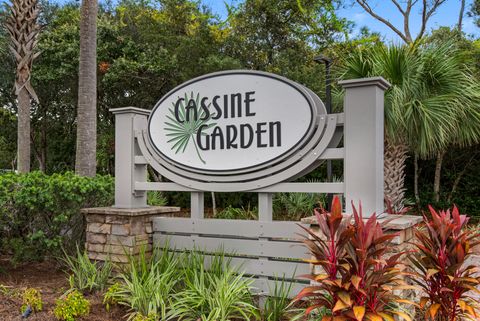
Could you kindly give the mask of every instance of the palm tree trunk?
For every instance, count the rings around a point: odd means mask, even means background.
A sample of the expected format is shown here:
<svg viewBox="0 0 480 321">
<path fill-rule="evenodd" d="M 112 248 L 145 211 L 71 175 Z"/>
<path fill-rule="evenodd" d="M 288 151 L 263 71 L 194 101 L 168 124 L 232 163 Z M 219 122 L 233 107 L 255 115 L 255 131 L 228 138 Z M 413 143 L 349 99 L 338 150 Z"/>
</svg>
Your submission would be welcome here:
<svg viewBox="0 0 480 321">
<path fill-rule="evenodd" d="M 96 35 L 97 29 L 96 21 L 98 9 L 98 5 L 97 0 L 83 0 L 81 7 L 80 36 L 80 53 L 79 76 L 78 108 L 77 115 L 77 133 L 76 156 L 75 171 L 78 175 L 85 176 L 94 176 L 96 173 L 96 146 L 97 136 L 96 132 L 97 124 L 96 105 L 97 95 L 96 44 L 97 39 Z"/>
<path fill-rule="evenodd" d="M 19 173 L 26 173 L 30 171 L 31 146 L 30 133 L 30 95 L 25 87 L 20 90 L 18 94 L 18 117 L 17 138 L 17 142 L 18 158 L 17 169 Z"/>
<path fill-rule="evenodd" d="M 446 152 L 442 151 L 437 153 L 436 164 L 434 178 L 434 188 L 433 186 L 434 194 L 434 198 L 435 202 L 439 202 L 440 198 L 440 194 L 441 174 L 442 164 L 445 153 Z"/>
<path fill-rule="evenodd" d="M 392 142 L 387 138 L 385 140 L 384 165 L 384 189 L 385 199 L 390 202 L 393 209 L 398 212 L 402 210 L 404 206 L 405 189 L 404 185 L 405 175 L 405 162 L 407 158 L 408 147 L 404 144 L 396 144 Z"/>
<path fill-rule="evenodd" d="M 463 28 L 463 19 L 465 7 L 465 0 L 461 0 L 461 3 L 459 15 L 457 26 L 458 31 L 461 33 Z"/>
</svg>

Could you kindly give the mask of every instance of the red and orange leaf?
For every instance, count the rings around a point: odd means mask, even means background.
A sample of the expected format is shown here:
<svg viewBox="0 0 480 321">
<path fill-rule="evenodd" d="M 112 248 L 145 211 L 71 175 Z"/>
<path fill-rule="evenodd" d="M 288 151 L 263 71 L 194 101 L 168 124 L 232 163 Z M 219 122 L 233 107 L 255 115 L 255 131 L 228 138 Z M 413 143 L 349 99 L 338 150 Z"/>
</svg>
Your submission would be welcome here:
<svg viewBox="0 0 480 321">
<path fill-rule="evenodd" d="M 354 314 L 357 321 L 362 321 L 365 315 L 365 312 L 366 310 L 364 306 L 354 306 L 353 309 Z"/>
</svg>

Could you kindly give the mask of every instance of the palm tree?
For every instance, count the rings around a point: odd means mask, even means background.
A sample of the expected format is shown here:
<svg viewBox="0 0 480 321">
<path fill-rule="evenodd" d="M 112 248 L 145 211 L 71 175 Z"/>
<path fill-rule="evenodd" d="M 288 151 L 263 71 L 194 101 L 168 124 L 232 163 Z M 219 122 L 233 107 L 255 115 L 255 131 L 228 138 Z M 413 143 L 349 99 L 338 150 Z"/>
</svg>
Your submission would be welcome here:
<svg viewBox="0 0 480 321">
<path fill-rule="evenodd" d="M 76 156 L 75 171 L 78 175 L 85 176 L 94 176 L 96 173 L 96 133 L 97 117 L 96 113 L 97 89 L 96 47 L 97 49 L 96 38 L 97 26 L 96 22 L 98 9 L 98 5 L 97 0 L 83 0 L 81 7 L 80 30 L 80 53 L 79 76 L 78 106 L 77 117 L 77 133 Z"/>
<path fill-rule="evenodd" d="M 452 144 L 469 145 L 480 140 L 480 110 L 477 102 L 479 89 L 473 76 L 462 63 L 454 46 L 450 43 L 423 45 L 416 47 L 406 45 L 400 46 L 379 46 L 355 50 L 345 59 L 342 70 L 342 77 L 347 78 L 367 77 L 381 75 L 393 85 L 386 94 L 385 109 L 385 195 L 396 210 L 402 209 L 404 201 L 405 160 L 409 151 L 421 158 L 428 158 L 444 152 Z"/>
<path fill-rule="evenodd" d="M 39 13 L 37 0 L 13 0 L 10 9 L 10 14 L 6 20 L 6 27 L 11 39 L 10 49 L 15 58 L 16 62 L 15 94 L 17 95 L 18 107 L 17 151 L 18 157 L 17 166 L 17 170 L 22 173 L 30 171 L 30 145 L 31 141 L 30 136 L 30 116 L 31 98 L 38 103 L 38 98 L 30 82 L 31 73 L 33 61 L 40 54 L 36 50 L 40 28 L 37 21 Z"/>
</svg>

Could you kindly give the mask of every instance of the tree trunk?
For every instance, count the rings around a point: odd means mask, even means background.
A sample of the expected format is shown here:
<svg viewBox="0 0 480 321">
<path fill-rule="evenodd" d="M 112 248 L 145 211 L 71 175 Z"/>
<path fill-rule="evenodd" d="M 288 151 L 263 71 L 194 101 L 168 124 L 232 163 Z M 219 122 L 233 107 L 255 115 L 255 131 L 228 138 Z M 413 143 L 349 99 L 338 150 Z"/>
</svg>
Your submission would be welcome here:
<svg viewBox="0 0 480 321">
<path fill-rule="evenodd" d="M 458 31 L 461 33 L 463 29 L 463 19 L 465 7 L 465 0 L 461 0 L 461 5 L 459 15 L 457 27 Z"/>
<path fill-rule="evenodd" d="M 216 217 L 217 213 L 216 206 L 216 202 L 215 193 L 213 192 L 211 192 L 212 201 L 212 205 L 213 217 Z"/>
<path fill-rule="evenodd" d="M 97 142 L 96 128 L 97 121 L 96 108 L 97 92 L 96 87 L 97 83 L 96 60 L 96 33 L 97 29 L 96 22 L 98 7 L 97 0 L 83 0 L 81 7 L 80 36 L 80 53 L 79 76 L 78 106 L 77 117 L 77 133 L 76 156 L 75 171 L 78 175 L 85 176 L 94 176 L 96 173 L 96 140 Z"/>
<path fill-rule="evenodd" d="M 393 210 L 399 212 L 404 208 L 405 186 L 404 188 L 405 172 L 405 162 L 407 158 L 408 147 L 404 144 L 395 144 L 388 139 L 385 139 L 384 166 L 384 187 L 385 199 L 389 201 Z"/>
<path fill-rule="evenodd" d="M 18 97 L 18 111 L 17 144 L 18 156 L 17 169 L 19 173 L 26 173 L 30 171 L 31 144 L 30 135 L 30 95 L 25 87 L 20 90 Z"/>
<path fill-rule="evenodd" d="M 440 190 L 441 172 L 442 164 L 445 153 L 444 151 L 437 153 L 436 164 L 434 178 L 434 185 L 433 189 L 434 193 L 434 198 L 435 202 L 439 202 L 440 198 Z"/>
<path fill-rule="evenodd" d="M 418 191 L 419 175 L 419 170 L 418 163 L 419 157 L 417 152 L 415 152 L 414 159 L 414 193 L 416 205 L 418 206 L 420 202 L 419 189 Z"/>
<path fill-rule="evenodd" d="M 474 160 L 477 159 L 478 154 L 479 153 L 475 152 L 464 166 L 462 170 L 460 172 L 455 179 L 450 192 L 447 199 L 447 202 L 450 203 L 452 202 L 453 196 L 457 189 L 459 185 L 461 180 L 469 168 L 469 167 Z"/>
</svg>

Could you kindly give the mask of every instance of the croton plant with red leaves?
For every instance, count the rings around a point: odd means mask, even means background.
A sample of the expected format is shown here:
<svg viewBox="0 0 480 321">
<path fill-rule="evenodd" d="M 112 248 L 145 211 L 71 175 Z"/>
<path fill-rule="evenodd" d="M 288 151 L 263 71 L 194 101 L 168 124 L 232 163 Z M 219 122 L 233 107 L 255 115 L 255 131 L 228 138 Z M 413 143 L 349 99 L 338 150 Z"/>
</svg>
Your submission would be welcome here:
<svg viewBox="0 0 480 321">
<path fill-rule="evenodd" d="M 416 240 L 414 244 L 417 249 L 416 253 L 410 258 L 415 270 L 414 280 L 423 290 L 423 295 L 420 300 L 420 306 L 424 313 L 424 320 L 441 321 L 480 320 L 479 301 L 472 298 L 471 294 L 476 292 L 478 297 L 480 291 L 477 287 L 480 283 L 480 268 L 473 265 L 466 265 L 466 260 L 472 253 L 472 249 L 480 243 L 480 231 L 465 229 L 469 218 L 465 215 L 460 215 L 456 206 L 452 211 L 442 211 L 438 212 L 429 206 L 431 219 L 424 216 L 425 228 L 416 230 Z"/>
<path fill-rule="evenodd" d="M 352 224 L 352 217 L 343 215 L 340 200 L 336 197 L 333 201 L 330 212 L 314 210 L 319 226 L 319 232 L 303 227 L 309 235 L 303 240 L 314 258 L 308 261 L 317 267 L 314 274 L 303 276 L 315 282 L 310 286 L 305 288 L 296 296 L 295 301 L 305 300 L 309 306 L 306 310 L 307 315 L 318 308 L 325 307 L 330 311 L 329 315 L 323 317 L 322 321 L 347 321 L 351 320 L 360 321 L 366 320 L 373 321 L 394 321 L 394 315 L 410 321 L 410 316 L 399 310 L 392 307 L 393 303 L 412 303 L 393 294 L 394 290 L 413 288 L 404 282 L 401 266 L 398 259 L 405 253 L 399 253 L 385 258 L 392 240 L 397 234 L 385 234 L 381 224 L 374 214 L 364 222 L 361 206 L 358 211 L 354 208 Z"/>
</svg>

